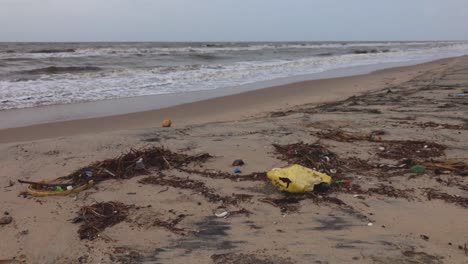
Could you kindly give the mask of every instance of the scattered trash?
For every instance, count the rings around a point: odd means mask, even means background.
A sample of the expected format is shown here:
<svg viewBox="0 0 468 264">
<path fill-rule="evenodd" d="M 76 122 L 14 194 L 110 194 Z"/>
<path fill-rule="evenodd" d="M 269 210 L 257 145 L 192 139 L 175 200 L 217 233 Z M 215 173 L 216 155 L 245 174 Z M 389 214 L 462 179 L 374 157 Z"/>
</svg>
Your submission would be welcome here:
<svg viewBox="0 0 468 264">
<path fill-rule="evenodd" d="M 234 171 L 234 173 L 238 174 L 242 172 L 241 171 L 239 168 L 235 168 Z"/>
<path fill-rule="evenodd" d="M 411 167 L 410 170 L 413 173 L 424 173 L 426 171 L 426 167 L 422 165 L 415 165 Z"/>
<path fill-rule="evenodd" d="M 163 119 L 162 126 L 163 127 L 171 127 L 172 123 L 173 122 L 169 119 L 165 119 L 164 121 Z"/>
<path fill-rule="evenodd" d="M 85 176 L 89 178 L 93 176 L 93 171 L 90 169 L 89 168 L 85 168 L 84 170 L 84 174 L 87 175 Z"/>
<path fill-rule="evenodd" d="M 59 178 L 49 182 L 44 181 L 36 182 L 26 181 L 22 180 L 18 180 L 18 182 L 26 184 L 30 184 L 27 189 L 27 194 L 38 197 L 53 196 L 65 196 L 73 193 L 77 193 L 85 190 L 94 185 L 94 181 L 90 180 L 80 185 L 75 185 L 75 187 L 70 190 L 68 189 L 69 183 L 68 181 L 64 181 L 64 178 Z M 66 191 L 63 190 L 66 189 Z"/>
<path fill-rule="evenodd" d="M 374 223 L 370 222 L 367 224 L 369 227 L 373 226 L 373 224 Z"/>
<path fill-rule="evenodd" d="M 218 208 L 215 212 L 216 213 L 214 213 L 216 217 L 223 218 L 229 215 L 229 213 L 226 209 L 222 208 Z"/>
<path fill-rule="evenodd" d="M 236 159 L 238 160 L 234 160 L 232 164 L 232 166 L 243 166 L 245 164 L 243 160 L 241 159 Z"/>
<path fill-rule="evenodd" d="M 350 184 L 351 182 L 351 180 L 338 180 L 334 182 L 335 184 L 340 185 Z"/>
<path fill-rule="evenodd" d="M 382 146 L 378 148 L 380 151 L 385 151 L 385 147 L 382 147 Z"/>
<path fill-rule="evenodd" d="M 464 93 L 457 93 L 459 94 L 454 94 L 455 97 L 465 97 L 466 94 Z"/>
<path fill-rule="evenodd" d="M 136 162 L 135 167 L 137 170 L 144 170 L 145 168 L 145 166 L 143 162 L 143 158 L 139 158 Z"/>
<path fill-rule="evenodd" d="M 96 203 L 90 206 L 83 206 L 79 211 L 77 216 L 71 221 L 74 223 L 82 223 L 78 231 L 80 239 L 84 239 L 93 240 L 100 236 L 100 233 L 106 228 L 114 225 L 124 220 L 128 215 L 128 211 L 131 206 L 118 202 L 103 202 L 99 203 Z"/>
<path fill-rule="evenodd" d="M 302 166 L 297 164 L 291 166 L 286 168 L 275 168 L 268 172 L 267 171 L 267 176 L 278 189 L 285 191 L 294 193 L 307 192 L 313 191 L 315 186 L 321 183 L 331 184 L 331 177 L 328 175 Z"/>
<path fill-rule="evenodd" d="M 423 234 L 420 235 L 421 239 L 422 239 L 426 241 L 430 240 L 429 239 L 429 237 Z"/>
<path fill-rule="evenodd" d="M 69 191 L 73 189 L 73 186 L 69 185 L 69 187 L 68 185 L 66 189 Z"/>
<path fill-rule="evenodd" d="M 11 223 L 13 219 L 11 216 L 7 215 L 6 216 L 0 217 L 0 225 L 6 225 Z"/>
</svg>

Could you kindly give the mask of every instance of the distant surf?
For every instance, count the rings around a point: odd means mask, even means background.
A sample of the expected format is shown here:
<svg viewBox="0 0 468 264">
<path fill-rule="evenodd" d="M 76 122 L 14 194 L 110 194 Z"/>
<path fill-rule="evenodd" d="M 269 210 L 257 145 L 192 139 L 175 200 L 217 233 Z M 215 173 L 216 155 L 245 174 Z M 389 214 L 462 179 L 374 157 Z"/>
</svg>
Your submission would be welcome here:
<svg viewBox="0 0 468 264">
<path fill-rule="evenodd" d="M 272 42 L 256 43 L 68 43 L 0 43 L 0 110 L 30 107 L 55 104 L 63 104 L 150 95 L 170 94 L 226 88 L 281 78 L 320 73 L 336 69 L 377 64 L 406 62 L 424 60 L 431 60 L 468 54 L 468 42 Z"/>
</svg>

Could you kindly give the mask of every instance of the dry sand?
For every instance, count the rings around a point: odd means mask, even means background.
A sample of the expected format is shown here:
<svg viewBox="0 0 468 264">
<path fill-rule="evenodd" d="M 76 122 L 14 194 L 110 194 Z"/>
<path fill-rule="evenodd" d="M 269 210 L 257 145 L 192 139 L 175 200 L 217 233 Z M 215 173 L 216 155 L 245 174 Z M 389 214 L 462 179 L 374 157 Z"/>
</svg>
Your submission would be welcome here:
<svg viewBox="0 0 468 264">
<path fill-rule="evenodd" d="M 73 121 L 4 130 L 0 131 L 0 188 L 1 209 L 14 218 L 12 223 L 0 226 L 0 263 L 468 263 L 468 194 L 468 179 L 456 172 L 428 170 L 421 174 L 411 173 L 401 159 L 408 158 L 419 161 L 438 160 L 468 161 L 468 98 L 449 96 L 468 90 L 468 56 L 407 67 L 397 68 L 366 75 L 326 80 L 311 81 L 276 87 L 154 111 L 104 118 Z M 287 165 L 288 161 L 275 152 L 274 144 L 291 144 L 300 142 L 320 144 L 335 153 L 339 162 L 334 179 L 351 179 L 352 185 L 334 185 L 331 191 L 323 194 L 289 195 L 279 192 L 265 179 L 231 175 L 225 179 L 173 169 L 165 170 L 163 179 L 156 171 L 126 180 L 107 180 L 77 195 L 39 198 L 17 195 L 27 187 L 15 182 L 19 179 L 34 181 L 64 176 L 95 161 L 116 157 L 132 148 L 148 146 L 165 146 L 174 152 L 192 154 L 209 153 L 215 157 L 198 166 L 188 165 L 190 169 L 228 172 L 233 175 L 232 160 L 242 158 L 247 164 L 241 167 L 242 175 Z M 82 206 L 109 201 L 117 201 L 142 208 L 132 208 L 124 221 L 104 230 L 99 238 L 92 241 L 80 240 L 77 231 L 80 225 L 71 222 Z M 226 218 L 217 218 L 212 214 L 223 202 L 210 200 L 206 192 L 236 201 L 223 205 L 230 212 L 246 209 L 250 214 L 232 214 Z M 160 226 L 163 222 L 177 219 L 183 215 L 175 226 L 179 232 Z M 173 118 L 173 128 L 159 128 L 159 122 L 165 117 Z M 170 178 L 196 184 L 186 189 L 170 183 Z M 381 129 L 385 133 L 374 138 L 359 137 Z M 348 131 L 346 142 L 331 132 Z M 146 176 L 153 177 L 155 184 L 139 183 Z M 278 208 L 270 200 L 287 198 Z M 447 147 L 439 152 L 433 143 Z M 419 145 L 408 140 L 423 141 Z"/>
</svg>

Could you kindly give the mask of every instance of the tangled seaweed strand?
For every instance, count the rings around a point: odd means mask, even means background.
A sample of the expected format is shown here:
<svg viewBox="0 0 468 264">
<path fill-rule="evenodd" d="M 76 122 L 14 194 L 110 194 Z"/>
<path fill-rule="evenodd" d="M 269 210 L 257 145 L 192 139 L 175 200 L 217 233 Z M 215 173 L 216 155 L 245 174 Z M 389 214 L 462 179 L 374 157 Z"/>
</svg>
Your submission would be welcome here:
<svg viewBox="0 0 468 264">
<path fill-rule="evenodd" d="M 206 154 L 202 154 L 194 156 L 183 154 L 175 153 L 163 147 L 150 147 L 152 148 L 132 149 L 127 153 L 115 158 L 96 162 L 86 167 L 77 170 L 67 176 L 57 179 L 62 182 L 67 180 L 67 183 L 61 183 L 62 186 L 71 185 L 76 186 L 87 183 L 90 180 L 94 180 L 95 183 L 110 179 L 128 179 L 140 175 L 147 174 L 147 169 L 152 169 L 163 170 L 173 168 L 179 168 L 191 163 L 199 163 L 204 162 L 213 156 Z M 137 161 L 141 159 L 143 162 L 145 168 L 138 168 Z M 91 172 L 91 177 L 86 176 L 86 172 Z"/>
<path fill-rule="evenodd" d="M 316 135 L 320 137 L 321 138 L 330 139 L 341 142 L 367 141 L 381 141 L 379 140 L 378 140 L 377 136 L 383 135 L 386 133 L 385 132 L 381 130 L 372 131 L 372 132 L 367 134 L 365 133 L 354 133 L 345 131 L 338 129 L 336 130 L 324 130 L 317 133 Z"/>
<path fill-rule="evenodd" d="M 101 202 L 88 206 L 84 206 L 79 210 L 78 214 L 79 215 L 72 220 L 73 223 L 83 223 L 79 228 L 78 232 L 80 239 L 84 239 L 93 240 L 97 238 L 102 231 L 106 228 L 114 225 L 124 220 L 128 215 L 129 208 L 132 207 L 119 202 Z"/>
<path fill-rule="evenodd" d="M 283 159 L 288 161 L 288 163 L 293 164 L 297 164 L 320 171 L 329 174 L 333 174 L 330 170 L 337 170 L 338 173 L 344 165 L 342 161 L 338 159 L 337 155 L 329 150 L 325 147 L 318 144 L 306 144 L 302 142 L 286 145 L 273 145 L 275 148 L 277 153 L 281 155 Z"/>
<path fill-rule="evenodd" d="M 445 160 L 439 161 L 431 160 L 433 161 L 421 162 L 420 163 L 425 166 L 429 169 L 434 170 L 437 174 L 443 171 L 451 171 L 463 176 L 468 176 L 468 161 L 464 160 Z"/>
<path fill-rule="evenodd" d="M 380 157 L 388 159 L 395 159 L 399 160 L 404 158 L 409 159 L 416 159 L 436 157 L 444 155 L 445 146 L 433 142 L 417 141 L 410 140 L 406 141 L 401 141 L 386 141 L 382 144 L 385 150 L 376 154 Z"/>
</svg>

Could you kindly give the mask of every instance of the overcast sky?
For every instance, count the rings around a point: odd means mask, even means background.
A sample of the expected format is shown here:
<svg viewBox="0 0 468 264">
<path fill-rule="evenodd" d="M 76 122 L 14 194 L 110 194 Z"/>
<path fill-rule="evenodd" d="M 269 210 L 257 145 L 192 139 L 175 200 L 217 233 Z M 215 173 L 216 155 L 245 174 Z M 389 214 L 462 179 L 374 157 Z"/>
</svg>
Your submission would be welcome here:
<svg viewBox="0 0 468 264">
<path fill-rule="evenodd" d="M 468 40 L 468 0 L 0 0 L 0 41 L 263 41 L 309 40 L 314 41 L 339 40 Z"/>
</svg>

